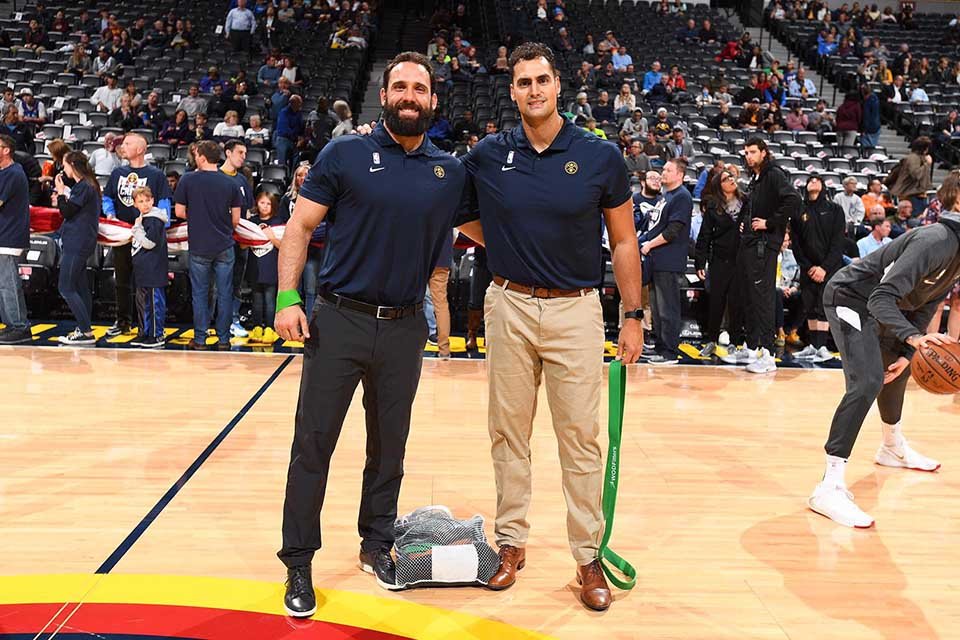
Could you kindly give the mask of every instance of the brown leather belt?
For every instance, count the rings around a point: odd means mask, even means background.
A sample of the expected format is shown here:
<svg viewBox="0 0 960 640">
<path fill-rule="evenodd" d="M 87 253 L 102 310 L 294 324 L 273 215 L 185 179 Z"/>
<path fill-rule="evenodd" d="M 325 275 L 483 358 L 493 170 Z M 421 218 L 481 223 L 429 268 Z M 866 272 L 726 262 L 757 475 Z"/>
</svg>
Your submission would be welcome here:
<svg viewBox="0 0 960 640">
<path fill-rule="evenodd" d="M 526 294 L 536 298 L 545 298 L 578 297 L 588 295 L 593 292 L 593 288 L 575 289 L 557 289 L 542 287 L 536 287 L 507 280 L 501 276 L 493 275 L 492 281 L 498 286 L 503 287 L 506 283 L 506 289 L 516 292 Z"/>
</svg>

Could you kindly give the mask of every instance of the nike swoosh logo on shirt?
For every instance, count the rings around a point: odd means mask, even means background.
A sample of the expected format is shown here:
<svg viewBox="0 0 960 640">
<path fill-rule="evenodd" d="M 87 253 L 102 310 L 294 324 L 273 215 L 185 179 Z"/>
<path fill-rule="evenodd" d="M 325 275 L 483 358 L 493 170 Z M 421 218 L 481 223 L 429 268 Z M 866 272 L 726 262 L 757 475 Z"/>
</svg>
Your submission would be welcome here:
<svg viewBox="0 0 960 640">
<path fill-rule="evenodd" d="M 369 167 L 369 173 L 373 173 L 384 170 L 387 167 L 376 167 L 378 168 L 373 167 Z"/>
<path fill-rule="evenodd" d="M 516 168 L 515 166 L 501 166 L 501 171 L 503 172 L 512 170 Z"/>
</svg>

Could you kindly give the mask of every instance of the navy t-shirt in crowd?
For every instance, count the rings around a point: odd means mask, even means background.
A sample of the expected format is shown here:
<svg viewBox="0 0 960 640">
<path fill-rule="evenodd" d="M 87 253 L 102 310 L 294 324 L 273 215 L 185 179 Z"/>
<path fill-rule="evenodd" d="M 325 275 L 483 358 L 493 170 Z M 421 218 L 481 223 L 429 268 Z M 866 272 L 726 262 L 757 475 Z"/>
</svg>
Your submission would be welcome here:
<svg viewBox="0 0 960 640">
<path fill-rule="evenodd" d="M 64 219 L 60 232 L 62 250 L 66 253 L 89 256 L 96 248 L 98 229 L 98 221 L 101 209 L 101 202 L 96 188 L 86 181 L 82 179 L 71 187 L 67 202 L 78 208 L 76 213 L 71 219 Z"/>
<path fill-rule="evenodd" d="M 253 208 L 254 202 L 253 192 L 250 183 L 243 174 L 238 172 L 231 174 L 225 171 L 221 167 L 220 171 L 225 175 L 231 178 L 237 185 L 241 192 L 242 201 L 241 208 L 241 216 L 246 217 L 247 212 Z"/>
<path fill-rule="evenodd" d="M 461 209 L 466 177 L 464 166 L 451 155 L 441 152 L 425 137 L 421 146 L 407 154 L 381 124 L 368 136 L 343 136 L 328 143 L 321 152 L 300 190 L 300 197 L 328 206 L 325 256 L 320 270 L 319 283 L 322 288 L 349 298 L 384 306 L 404 306 L 421 302 L 443 242 L 448 242 L 455 217 Z"/>
<path fill-rule="evenodd" d="M 156 246 L 150 249 L 139 246 L 135 239 L 132 254 L 135 285 L 139 288 L 160 288 L 168 286 L 168 250 L 166 238 L 166 220 L 150 215 L 144 215 L 142 222 L 145 234 Z"/>
<path fill-rule="evenodd" d="M 18 163 L 14 163 L 5 169 L 0 170 L 0 248 L 25 249 L 29 246 L 29 226 L 30 222 L 29 211 L 29 182 L 23 169 Z"/>
<path fill-rule="evenodd" d="M 257 255 L 258 251 L 255 247 L 251 252 L 251 258 L 248 264 L 248 281 L 256 284 L 273 285 L 278 285 L 278 259 L 279 249 L 275 247 L 262 255 Z M 285 225 L 290 217 L 281 212 L 269 219 L 263 220 L 258 216 L 252 217 L 251 222 L 258 225 L 265 224 L 272 227 Z"/>
<path fill-rule="evenodd" d="M 134 205 L 133 192 L 138 188 L 146 186 L 150 188 L 157 206 L 161 208 L 164 201 L 169 204 L 173 197 L 165 174 L 155 167 L 148 165 L 140 168 L 132 168 L 128 166 L 121 166 L 113 170 L 103 191 L 104 203 L 104 213 L 108 215 L 114 215 L 120 220 L 132 224 L 140 214 Z"/>
<path fill-rule="evenodd" d="M 197 255 L 214 256 L 234 246 L 232 213 L 232 207 L 242 207 L 242 196 L 235 180 L 220 171 L 198 171 L 184 174 L 178 184 L 174 199 L 175 204 L 185 205 L 187 210 L 189 252 Z"/>
<path fill-rule="evenodd" d="M 651 212 L 650 229 L 645 235 L 646 240 L 653 239 L 662 233 L 671 222 L 679 222 L 683 224 L 683 228 L 674 240 L 650 251 L 645 262 L 645 267 L 657 272 L 676 272 L 681 273 L 686 270 L 687 258 L 689 251 L 689 238 L 693 204 L 691 195 L 685 186 L 681 185 L 671 191 L 665 191 L 663 201 Z"/>
<path fill-rule="evenodd" d="M 602 210 L 618 207 L 632 198 L 629 180 L 622 156 L 615 144 L 603 140 L 565 120 L 552 145 L 538 154 L 527 140 L 522 126 L 486 137 L 463 159 L 474 185 L 479 214 L 483 229 L 490 273 L 524 285 L 566 289 L 597 287 L 601 281 Z"/>
</svg>

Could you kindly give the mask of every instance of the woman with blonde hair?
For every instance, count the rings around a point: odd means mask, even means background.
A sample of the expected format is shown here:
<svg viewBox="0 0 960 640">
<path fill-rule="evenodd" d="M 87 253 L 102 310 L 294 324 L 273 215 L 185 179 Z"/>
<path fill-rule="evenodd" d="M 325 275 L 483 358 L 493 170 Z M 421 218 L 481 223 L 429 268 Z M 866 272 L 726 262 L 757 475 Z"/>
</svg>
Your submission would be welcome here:
<svg viewBox="0 0 960 640">
<path fill-rule="evenodd" d="M 221 141 L 234 138 L 244 138 L 245 131 L 243 125 L 239 123 L 239 117 L 238 112 L 234 110 L 230 110 L 225 113 L 224 120 L 216 125 L 213 132 L 214 139 Z"/>
</svg>

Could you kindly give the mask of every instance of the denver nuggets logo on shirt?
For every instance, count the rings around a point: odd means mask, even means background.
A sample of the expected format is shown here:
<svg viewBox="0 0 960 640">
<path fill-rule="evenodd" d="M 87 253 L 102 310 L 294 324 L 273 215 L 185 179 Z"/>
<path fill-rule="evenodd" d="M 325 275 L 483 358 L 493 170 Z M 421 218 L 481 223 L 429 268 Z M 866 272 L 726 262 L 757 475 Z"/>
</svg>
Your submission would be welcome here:
<svg viewBox="0 0 960 640">
<path fill-rule="evenodd" d="M 435 166 L 434 165 L 433 171 L 435 175 L 437 178 L 442 179 L 445 177 L 445 171 L 443 167 L 439 165 Z"/>
<path fill-rule="evenodd" d="M 569 161 L 564 166 L 564 170 L 568 175 L 572 175 L 578 172 L 579 167 L 577 163 L 573 161 Z"/>
<path fill-rule="evenodd" d="M 121 178 L 118 184 L 117 189 L 119 199 L 122 204 L 128 207 L 134 206 L 133 193 L 138 187 L 146 186 L 148 178 L 139 176 L 134 170 L 125 177 Z"/>
</svg>

